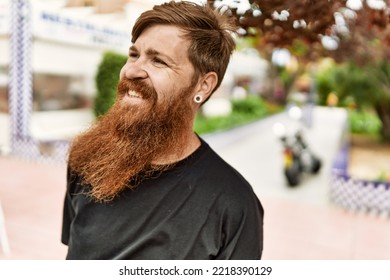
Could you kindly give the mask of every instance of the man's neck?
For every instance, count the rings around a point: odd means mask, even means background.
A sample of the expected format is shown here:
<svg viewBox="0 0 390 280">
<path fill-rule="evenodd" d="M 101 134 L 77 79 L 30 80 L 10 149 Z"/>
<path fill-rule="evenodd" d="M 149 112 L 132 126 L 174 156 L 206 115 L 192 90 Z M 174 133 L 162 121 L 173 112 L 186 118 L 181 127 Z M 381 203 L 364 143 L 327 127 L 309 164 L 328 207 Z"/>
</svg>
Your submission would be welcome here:
<svg viewBox="0 0 390 280">
<path fill-rule="evenodd" d="M 152 164 L 159 165 L 164 165 L 173 164 L 187 157 L 193 153 L 195 152 L 195 151 L 201 144 L 200 140 L 196 134 L 191 130 L 191 131 L 187 132 L 185 136 L 182 137 L 182 141 L 177 142 L 177 145 L 179 145 L 184 148 L 183 149 L 179 149 L 180 153 L 176 154 L 167 154 L 163 155 L 152 162 Z"/>
</svg>

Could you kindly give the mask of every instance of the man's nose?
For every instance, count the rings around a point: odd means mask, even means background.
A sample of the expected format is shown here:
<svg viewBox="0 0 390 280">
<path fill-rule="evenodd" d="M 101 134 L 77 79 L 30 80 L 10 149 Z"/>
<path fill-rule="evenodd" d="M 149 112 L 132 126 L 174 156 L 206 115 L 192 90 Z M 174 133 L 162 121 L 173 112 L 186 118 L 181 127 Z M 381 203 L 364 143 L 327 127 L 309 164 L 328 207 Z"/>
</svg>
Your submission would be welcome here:
<svg viewBox="0 0 390 280">
<path fill-rule="evenodd" d="M 121 79 L 123 77 L 125 77 L 128 79 L 145 78 L 149 77 L 147 73 L 140 62 L 136 61 L 138 62 L 127 62 L 123 67 L 121 70 L 120 75 Z"/>
</svg>

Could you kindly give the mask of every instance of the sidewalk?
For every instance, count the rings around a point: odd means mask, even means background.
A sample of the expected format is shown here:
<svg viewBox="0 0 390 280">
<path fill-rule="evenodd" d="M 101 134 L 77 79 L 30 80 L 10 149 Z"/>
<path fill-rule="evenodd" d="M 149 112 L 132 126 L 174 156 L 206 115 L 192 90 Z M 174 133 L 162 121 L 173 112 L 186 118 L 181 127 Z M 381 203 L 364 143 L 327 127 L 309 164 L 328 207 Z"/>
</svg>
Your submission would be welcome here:
<svg viewBox="0 0 390 280">
<path fill-rule="evenodd" d="M 4 157 L 0 157 L 0 201 L 4 211 L 6 228 L 10 246 L 10 254 L 5 256 L 0 249 L 0 259 L 64 259 L 66 252 L 66 247 L 60 243 L 60 238 L 62 207 L 63 198 L 65 191 L 65 182 L 66 170 L 65 166 L 59 166 L 40 163 L 35 163 L 18 159 Z"/>
<path fill-rule="evenodd" d="M 204 136 L 207 142 L 224 158 L 243 174 L 253 186 L 265 209 L 264 231 L 265 230 L 263 259 L 390 259 L 390 220 L 383 219 L 365 214 L 349 213 L 333 205 L 328 198 L 328 180 L 332 159 L 339 144 L 344 115 L 341 111 L 324 108 L 316 108 L 314 115 L 314 126 L 306 132 L 308 141 L 313 149 L 325 161 L 321 174 L 305 178 L 302 185 L 296 188 L 287 188 L 281 170 L 281 144 L 272 131 L 272 127 L 275 122 L 289 122 L 285 115 L 281 114 L 233 131 Z M 4 211 L 11 252 L 7 257 L 0 252 L 0 259 L 64 259 L 67 248 L 60 243 L 62 204 L 65 187 L 66 166 L 30 162 L 12 158 L 0 157 L 0 200 Z"/>
</svg>

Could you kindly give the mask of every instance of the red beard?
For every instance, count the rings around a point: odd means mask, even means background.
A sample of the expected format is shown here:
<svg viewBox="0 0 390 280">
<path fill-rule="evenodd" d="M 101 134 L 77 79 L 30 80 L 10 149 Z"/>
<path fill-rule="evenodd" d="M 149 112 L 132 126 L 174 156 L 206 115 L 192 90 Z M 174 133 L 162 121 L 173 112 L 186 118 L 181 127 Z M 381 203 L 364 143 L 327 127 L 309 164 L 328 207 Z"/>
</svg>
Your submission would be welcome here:
<svg viewBox="0 0 390 280">
<path fill-rule="evenodd" d="M 182 90 L 178 94 L 172 93 L 170 98 L 163 102 L 158 102 L 157 93 L 150 87 L 141 81 L 122 79 L 118 86 L 117 100 L 110 110 L 103 116 L 87 131 L 75 138 L 70 149 L 69 162 L 70 169 L 82 177 L 83 182 L 91 186 L 90 194 L 96 201 L 108 201 L 114 198 L 127 187 L 133 188 L 150 174 L 156 171 L 162 171 L 172 166 L 171 164 L 161 165 L 156 165 L 152 162 L 163 161 L 165 157 L 180 156 L 185 148 L 185 132 L 192 128 L 193 110 L 188 100 L 193 87 L 191 86 Z M 142 95 L 142 105 L 131 105 L 122 100 L 130 89 Z"/>
</svg>

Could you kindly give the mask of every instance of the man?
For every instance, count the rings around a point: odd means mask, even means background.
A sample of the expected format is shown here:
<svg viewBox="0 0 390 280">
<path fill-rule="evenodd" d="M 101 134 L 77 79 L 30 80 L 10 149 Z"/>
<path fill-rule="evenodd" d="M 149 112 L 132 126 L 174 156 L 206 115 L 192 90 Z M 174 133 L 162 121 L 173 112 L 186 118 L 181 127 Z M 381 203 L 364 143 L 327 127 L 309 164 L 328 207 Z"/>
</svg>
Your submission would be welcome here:
<svg viewBox="0 0 390 280">
<path fill-rule="evenodd" d="M 121 70 L 116 102 L 106 115 L 86 132 L 75 139 L 70 151 L 67 190 L 64 208 L 62 242 L 68 246 L 67 259 L 260 259 L 263 246 L 263 209 L 251 187 L 240 174 L 219 157 L 192 129 L 197 110 L 220 85 L 235 45 L 230 33 L 234 28 L 228 17 L 217 13 L 209 8 L 187 2 L 170 2 L 155 7 L 141 15 L 132 30 L 132 45 L 129 49 L 128 61 Z"/>
</svg>

